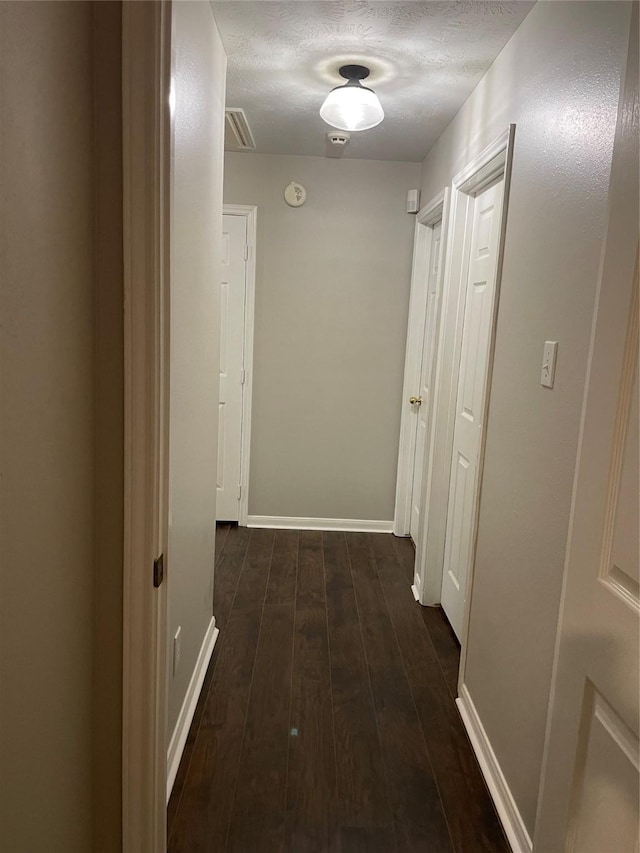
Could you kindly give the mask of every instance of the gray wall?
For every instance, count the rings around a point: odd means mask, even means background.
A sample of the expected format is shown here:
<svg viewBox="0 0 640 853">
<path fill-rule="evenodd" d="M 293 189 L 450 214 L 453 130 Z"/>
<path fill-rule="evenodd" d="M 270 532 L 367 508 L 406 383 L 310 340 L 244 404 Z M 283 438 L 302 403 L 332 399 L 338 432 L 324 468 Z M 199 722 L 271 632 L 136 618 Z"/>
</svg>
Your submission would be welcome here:
<svg viewBox="0 0 640 853">
<path fill-rule="evenodd" d="M 122 736 L 123 584 L 124 466 L 124 389 L 122 135 L 122 31 L 122 6 L 120 2 L 97 2 L 92 4 L 94 53 L 94 183 L 96 189 L 95 210 L 95 348 L 95 504 L 96 510 L 94 616 L 94 684 L 93 701 L 94 723 L 93 754 L 94 851 L 108 853 L 118 850 L 122 835 Z"/>
<path fill-rule="evenodd" d="M 172 735 L 206 631 L 212 617 L 216 486 L 219 350 L 219 271 L 221 260 L 223 123 L 226 59 L 209 2 L 182 2 L 173 4 L 173 76 L 175 91 L 174 130 L 172 153 L 170 435 L 168 581 L 169 708 L 168 737 Z M 172 677 L 172 640 L 178 625 L 182 627 L 181 659 L 177 673 Z"/>
<path fill-rule="evenodd" d="M 253 411 L 249 499 L 250 515 L 350 519 L 391 520 L 393 516 L 414 219 L 405 212 L 406 191 L 419 185 L 420 164 L 279 155 L 225 153 L 225 203 L 258 205 L 257 265 Z M 309 192 L 305 206 L 296 209 L 286 206 L 282 190 L 292 180 L 300 181 Z"/>
<path fill-rule="evenodd" d="M 423 198 L 429 198 L 451 181 L 451 177 L 512 121 L 517 125 L 482 491 L 468 649 L 466 684 L 530 833 L 535 816 L 589 339 L 607 204 L 607 193 L 620 84 L 629 30 L 630 4 L 613 2 L 541 2 L 536 5 L 423 163 L 422 178 Z M 555 388 L 550 391 L 539 386 L 543 341 L 559 341 Z"/>
<path fill-rule="evenodd" d="M 0 314 L 1 318 L 0 429 L 1 538 L 0 653 L 0 849 L 17 853 L 80 853 L 117 850 L 121 836 L 122 535 L 122 400 L 122 225 L 120 3 L 0 3 Z"/>
</svg>

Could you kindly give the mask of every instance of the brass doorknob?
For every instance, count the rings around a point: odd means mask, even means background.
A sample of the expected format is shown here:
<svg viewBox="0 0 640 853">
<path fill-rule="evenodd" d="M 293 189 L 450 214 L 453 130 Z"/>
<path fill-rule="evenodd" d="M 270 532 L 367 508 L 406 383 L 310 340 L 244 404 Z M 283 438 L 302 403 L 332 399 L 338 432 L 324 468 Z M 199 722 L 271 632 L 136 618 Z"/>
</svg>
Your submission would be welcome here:
<svg viewBox="0 0 640 853">
<path fill-rule="evenodd" d="M 409 399 L 410 404 L 415 405 L 420 405 L 422 401 L 422 397 L 411 396 Z"/>
</svg>

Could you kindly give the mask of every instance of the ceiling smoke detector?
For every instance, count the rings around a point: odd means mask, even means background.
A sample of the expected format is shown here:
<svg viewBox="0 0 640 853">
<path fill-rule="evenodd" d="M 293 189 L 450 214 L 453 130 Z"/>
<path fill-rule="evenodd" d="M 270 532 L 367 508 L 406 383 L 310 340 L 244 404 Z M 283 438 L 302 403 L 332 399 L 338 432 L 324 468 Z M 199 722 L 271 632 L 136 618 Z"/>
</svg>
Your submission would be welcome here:
<svg viewBox="0 0 640 853">
<path fill-rule="evenodd" d="M 331 131 L 326 134 L 326 156 L 330 158 L 338 158 L 342 157 L 351 137 L 349 133 L 343 131 L 335 130 L 336 131 Z"/>
<path fill-rule="evenodd" d="M 342 148 L 347 145 L 351 138 L 349 133 L 338 131 L 333 132 L 327 132 L 327 140 L 330 145 Z"/>
</svg>

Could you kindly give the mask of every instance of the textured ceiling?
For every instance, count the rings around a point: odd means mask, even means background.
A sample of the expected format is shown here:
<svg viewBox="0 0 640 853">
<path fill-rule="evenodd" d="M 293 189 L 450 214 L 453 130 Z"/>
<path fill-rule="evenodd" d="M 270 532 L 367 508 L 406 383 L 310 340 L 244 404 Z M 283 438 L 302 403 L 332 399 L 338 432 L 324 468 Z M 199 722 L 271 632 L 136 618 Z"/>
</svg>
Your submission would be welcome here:
<svg viewBox="0 0 640 853">
<path fill-rule="evenodd" d="M 344 157 L 421 161 L 534 4 L 523 0 L 508 2 L 473 0 L 444 2 L 361 0 L 214 0 L 212 6 L 228 56 L 227 105 L 244 108 L 259 152 L 325 155 L 328 127 L 317 113 L 329 89 L 343 82 L 336 69 L 347 62 L 356 62 L 372 68 L 368 84 L 377 91 L 385 112 L 385 120 L 377 128 L 353 134 Z"/>
</svg>

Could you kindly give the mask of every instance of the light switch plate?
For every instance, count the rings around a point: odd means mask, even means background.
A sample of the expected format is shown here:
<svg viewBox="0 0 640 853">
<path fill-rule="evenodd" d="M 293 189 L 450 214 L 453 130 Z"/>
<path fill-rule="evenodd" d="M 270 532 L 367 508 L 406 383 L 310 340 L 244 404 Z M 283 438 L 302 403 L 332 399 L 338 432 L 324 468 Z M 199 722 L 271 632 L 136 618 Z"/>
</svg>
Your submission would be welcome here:
<svg viewBox="0 0 640 853">
<path fill-rule="evenodd" d="M 540 381 L 542 386 L 550 388 L 554 387 L 555 372 L 558 343 L 553 341 L 545 341 L 543 353 L 543 357 L 541 375 Z"/>
</svg>

